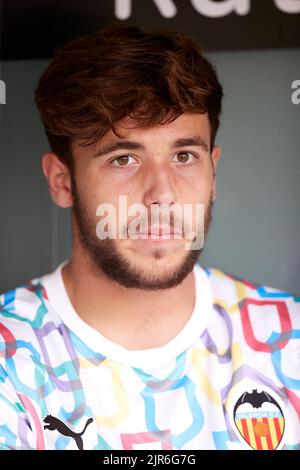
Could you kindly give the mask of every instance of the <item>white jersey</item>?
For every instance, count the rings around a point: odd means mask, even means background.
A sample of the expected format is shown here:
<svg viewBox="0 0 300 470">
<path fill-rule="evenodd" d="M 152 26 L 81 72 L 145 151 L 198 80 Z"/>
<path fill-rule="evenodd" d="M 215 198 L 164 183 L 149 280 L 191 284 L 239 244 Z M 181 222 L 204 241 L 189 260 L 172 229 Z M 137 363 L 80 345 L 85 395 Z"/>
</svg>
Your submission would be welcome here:
<svg viewBox="0 0 300 470">
<path fill-rule="evenodd" d="M 289 294 L 269 287 L 259 286 L 216 269 L 195 266 L 196 299 L 193 311 L 187 323 L 177 336 L 164 346 L 145 350 L 129 350 L 111 341 L 81 320 L 68 298 L 61 273 L 62 263 L 54 272 L 33 280 L 0 296 L 0 361 L 0 449 L 172 449 L 176 450 L 221 449 L 300 449 L 300 299 Z"/>
</svg>

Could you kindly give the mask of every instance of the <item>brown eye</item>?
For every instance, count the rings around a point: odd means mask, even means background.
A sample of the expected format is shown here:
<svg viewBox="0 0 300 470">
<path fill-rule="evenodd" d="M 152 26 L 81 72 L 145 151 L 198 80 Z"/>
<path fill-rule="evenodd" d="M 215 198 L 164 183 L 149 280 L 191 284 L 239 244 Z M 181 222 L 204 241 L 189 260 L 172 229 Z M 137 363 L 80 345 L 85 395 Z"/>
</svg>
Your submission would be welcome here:
<svg viewBox="0 0 300 470">
<path fill-rule="evenodd" d="M 119 166 L 117 167 L 124 166 L 129 166 L 129 163 L 134 163 L 135 161 L 135 159 L 130 155 L 123 155 L 125 156 L 120 156 L 114 159 L 111 163 L 114 166 Z"/>
<path fill-rule="evenodd" d="M 191 163 L 195 157 L 191 152 L 180 152 L 175 155 L 175 157 L 179 163 Z"/>
</svg>

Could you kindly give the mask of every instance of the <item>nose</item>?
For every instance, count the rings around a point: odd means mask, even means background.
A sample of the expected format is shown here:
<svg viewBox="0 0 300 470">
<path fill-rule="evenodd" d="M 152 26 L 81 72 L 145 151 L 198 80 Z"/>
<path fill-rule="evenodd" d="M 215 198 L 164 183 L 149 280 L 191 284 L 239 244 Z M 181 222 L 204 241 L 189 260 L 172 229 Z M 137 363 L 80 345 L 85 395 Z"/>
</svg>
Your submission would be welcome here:
<svg viewBox="0 0 300 470">
<path fill-rule="evenodd" d="M 151 207 L 151 204 L 164 204 L 171 205 L 176 202 L 176 195 L 174 187 L 174 182 L 171 175 L 169 170 L 161 165 L 152 165 L 151 168 L 147 169 L 147 176 L 144 183 L 145 185 L 144 199 L 144 203 L 147 207 Z"/>
</svg>

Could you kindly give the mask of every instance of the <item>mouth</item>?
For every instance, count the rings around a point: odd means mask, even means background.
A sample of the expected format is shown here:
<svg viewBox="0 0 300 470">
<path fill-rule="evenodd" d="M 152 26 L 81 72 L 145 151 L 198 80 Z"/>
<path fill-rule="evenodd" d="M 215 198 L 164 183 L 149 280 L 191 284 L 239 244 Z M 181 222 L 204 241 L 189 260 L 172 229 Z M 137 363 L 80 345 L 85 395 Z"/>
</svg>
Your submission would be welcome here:
<svg viewBox="0 0 300 470">
<path fill-rule="evenodd" d="M 166 227 L 151 227 L 151 229 L 147 232 L 131 232 L 130 237 L 136 240 L 139 239 L 153 241 L 162 241 L 177 240 L 182 239 L 182 234 L 177 231 L 174 231 L 174 228 Z"/>
</svg>

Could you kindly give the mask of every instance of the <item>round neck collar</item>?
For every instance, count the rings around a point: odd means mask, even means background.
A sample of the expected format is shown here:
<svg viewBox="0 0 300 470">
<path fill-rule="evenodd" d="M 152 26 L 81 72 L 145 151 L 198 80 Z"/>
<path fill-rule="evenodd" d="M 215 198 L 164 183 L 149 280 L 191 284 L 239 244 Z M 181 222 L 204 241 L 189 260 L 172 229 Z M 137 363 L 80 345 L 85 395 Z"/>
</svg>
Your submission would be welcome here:
<svg viewBox="0 0 300 470">
<path fill-rule="evenodd" d="M 100 332 L 83 321 L 74 308 L 71 302 L 65 287 L 62 275 L 62 268 L 69 261 L 67 260 L 58 265 L 54 272 L 43 276 L 42 281 L 45 287 L 50 304 L 57 314 L 70 330 L 74 333 L 92 349 L 111 360 L 134 367 L 152 369 L 163 366 L 172 361 L 191 346 L 199 337 L 203 332 L 206 327 L 212 308 L 212 298 L 208 276 L 204 269 L 197 264 L 194 266 L 193 271 L 195 278 L 195 303 L 192 313 L 184 326 L 177 335 L 164 345 L 159 347 L 139 350 L 129 350 L 105 337 Z"/>
</svg>

